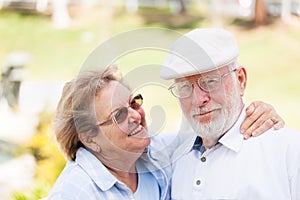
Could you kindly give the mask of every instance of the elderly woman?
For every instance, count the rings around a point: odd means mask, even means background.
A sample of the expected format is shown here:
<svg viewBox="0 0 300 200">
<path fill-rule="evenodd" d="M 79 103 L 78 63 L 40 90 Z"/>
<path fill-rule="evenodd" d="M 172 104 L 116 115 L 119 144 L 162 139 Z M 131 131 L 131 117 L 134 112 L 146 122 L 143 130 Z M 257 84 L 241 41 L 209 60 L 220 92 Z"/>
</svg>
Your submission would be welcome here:
<svg viewBox="0 0 300 200">
<path fill-rule="evenodd" d="M 143 100 L 141 95 L 133 96 L 130 89 L 121 81 L 120 77 L 116 76 L 117 68 L 113 66 L 102 70 L 97 71 L 83 72 L 75 79 L 65 85 L 62 96 L 57 109 L 57 113 L 54 122 L 54 129 L 57 140 L 62 150 L 69 161 L 60 175 L 53 188 L 48 198 L 57 200 L 61 199 L 65 200 L 86 199 L 92 200 L 107 199 L 141 199 L 145 200 L 164 199 L 169 199 L 169 189 L 170 167 L 161 165 L 160 161 L 151 158 L 152 144 L 150 147 L 150 138 L 147 133 L 144 115 L 141 105 Z M 263 110 L 268 112 L 261 116 L 260 120 L 252 120 L 261 121 L 264 115 L 270 115 L 270 109 L 260 106 L 264 109 L 255 109 L 254 113 L 263 113 Z M 281 119 L 273 110 L 271 114 Z"/>
</svg>

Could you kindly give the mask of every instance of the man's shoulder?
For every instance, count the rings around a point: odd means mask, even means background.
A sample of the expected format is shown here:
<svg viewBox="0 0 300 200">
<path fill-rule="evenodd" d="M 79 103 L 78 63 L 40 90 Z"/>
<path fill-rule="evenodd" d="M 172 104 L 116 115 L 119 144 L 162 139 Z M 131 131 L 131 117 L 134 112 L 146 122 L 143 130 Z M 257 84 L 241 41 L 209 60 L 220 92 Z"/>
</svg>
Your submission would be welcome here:
<svg viewBox="0 0 300 200">
<path fill-rule="evenodd" d="M 162 133 L 152 138 L 151 141 L 150 147 L 155 149 L 166 148 L 166 147 L 172 149 L 178 148 L 180 146 L 185 146 L 191 144 L 189 143 L 193 143 L 196 137 L 195 133 L 191 131 L 183 131 L 179 132 L 163 133 Z"/>
<path fill-rule="evenodd" d="M 149 155 L 153 158 L 157 158 L 157 160 L 169 160 L 169 162 L 172 162 L 173 158 L 183 154 L 191 149 L 196 137 L 195 133 L 191 132 L 186 132 L 180 131 L 182 132 L 168 133 L 164 133 L 151 139 L 151 143 L 149 149 Z"/>
<path fill-rule="evenodd" d="M 279 140 L 289 142 L 300 140 L 300 132 L 290 128 L 285 127 L 278 130 L 269 129 L 266 133 L 261 135 L 263 139 L 264 136 L 269 138 L 273 138 L 275 140 Z"/>
<path fill-rule="evenodd" d="M 300 132 L 289 128 L 283 128 L 276 131 L 273 131 L 275 136 L 278 141 L 286 142 L 287 144 L 296 145 L 300 150 Z"/>
<path fill-rule="evenodd" d="M 296 150 L 296 151 L 300 153 L 300 132 L 292 129 L 288 128 L 285 127 L 278 130 L 275 130 L 271 129 L 267 131 L 261 135 L 257 137 L 250 139 L 246 142 L 252 143 L 261 144 L 267 148 L 278 148 L 282 150 L 288 148 L 292 148 Z"/>
<path fill-rule="evenodd" d="M 155 137 L 151 138 L 155 140 L 159 140 L 169 143 L 170 141 L 177 140 L 184 140 L 188 138 L 193 136 L 195 134 L 191 131 L 176 131 L 178 132 L 174 131 L 176 132 L 169 132 L 157 134 Z"/>
</svg>

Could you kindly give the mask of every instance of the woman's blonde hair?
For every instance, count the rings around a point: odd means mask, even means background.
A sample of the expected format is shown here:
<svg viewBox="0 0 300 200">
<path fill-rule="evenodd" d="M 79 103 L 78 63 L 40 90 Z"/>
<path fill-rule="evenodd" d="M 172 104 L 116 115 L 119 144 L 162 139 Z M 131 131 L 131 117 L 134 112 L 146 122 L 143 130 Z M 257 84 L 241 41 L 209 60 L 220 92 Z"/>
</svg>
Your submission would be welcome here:
<svg viewBox="0 0 300 200">
<path fill-rule="evenodd" d="M 97 125 L 97 120 L 94 107 L 94 101 L 96 94 L 112 80 L 121 82 L 122 78 L 118 74 L 118 68 L 114 65 L 113 65 L 101 70 L 93 70 L 82 72 L 76 78 L 71 81 L 66 83 L 63 89 L 62 95 L 57 108 L 53 123 L 53 127 L 57 142 L 59 143 L 60 148 L 68 160 L 75 160 L 77 151 L 80 147 L 84 147 L 83 143 L 79 140 L 78 134 L 85 134 L 88 138 L 96 136 L 99 132 L 99 128 Z"/>
</svg>

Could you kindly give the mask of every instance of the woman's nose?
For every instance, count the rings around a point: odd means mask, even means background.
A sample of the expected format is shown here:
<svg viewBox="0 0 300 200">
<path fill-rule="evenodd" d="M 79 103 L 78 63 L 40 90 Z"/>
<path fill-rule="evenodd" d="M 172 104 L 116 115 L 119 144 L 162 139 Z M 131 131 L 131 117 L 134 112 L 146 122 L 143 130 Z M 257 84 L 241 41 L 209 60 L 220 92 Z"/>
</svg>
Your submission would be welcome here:
<svg viewBox="0 0 300 200">
<path fill-rule="evenodd" d="M 130 107 L 128 109 L 128 113 L 130 122 L 134 122 L 136 121 L 140 122 L 141 120 L 141 114 L 136 110 Z"/>
</svg>

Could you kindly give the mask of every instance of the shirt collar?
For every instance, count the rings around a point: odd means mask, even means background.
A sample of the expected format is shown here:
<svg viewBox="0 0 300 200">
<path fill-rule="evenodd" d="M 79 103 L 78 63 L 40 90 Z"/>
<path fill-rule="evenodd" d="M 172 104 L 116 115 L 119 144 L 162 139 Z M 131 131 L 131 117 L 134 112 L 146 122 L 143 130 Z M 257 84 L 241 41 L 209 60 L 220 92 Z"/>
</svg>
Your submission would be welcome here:
<svg viewBox="0 0 300 200">
<path fill-rule="evenodd" d="M 75 162 L 82 167 L 82 168 L 89 176 L 102 191 L 106 191 L 113 187 L 116 182 L 118 182 L 118 179 L 110 173 L 108 169 L 102 164 L 100 160 L 96 158 L 93 154 L 81 146 L 76 153 L 76 158 Z M 136 165 L 138 173 L 148 171 L 144 166 L 142 163 Z M 143 154 L 143 158 L 148 161 L 149 161 L 149 159 L 146 150 Z"/>
<path fill-rule="evenodd" d="M 231 129 L 230 128 L 226 134 L 219 140 L 220 143 L 230 149 L 236 152 L 239 152 L 242 146 L 244 139 L 243 140 L 243 135 L 240 131 L 240 127 L 245 118 L 246 118 L 245 109 L 246 106 L 245 105 L 238 119 Z"/>
<path fill-rule="evenodd" d="M 226 147 L 236 152 L 240 151 L 243 141 L 244 141 L 243 136 L 240 131 L 240 127 L 242 123 L 246 117 L 245 110 L 245 106 L 238 119 L 231 129 L 229 129 L 227 133 L 223 135 L 217 143 L 217 144 L 220 143 Z M 195 140 L 191 150 L 196 150 L 201 152 L 202 154 L 203 152 L 203 148 L 202 144 L 203 144 L 202 140 L 198 135 Z"/>
<path fill-rule="evenodd" d="M 82 167 L 82 168 L 90 177 L 101 190 L 105 191 L 110 189 L 117 181 L 116 177 L 114 177 L 102 163 L 90 152 L 84 148 L 80 147 L 82 148 L 79 148 L 76 154 L 76 158 L 75 162 Z"/>
</svg>

